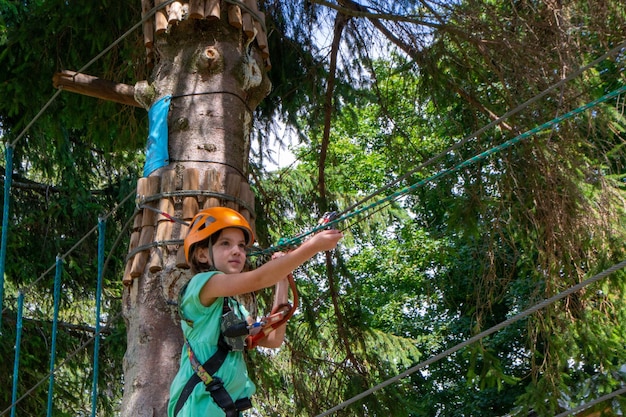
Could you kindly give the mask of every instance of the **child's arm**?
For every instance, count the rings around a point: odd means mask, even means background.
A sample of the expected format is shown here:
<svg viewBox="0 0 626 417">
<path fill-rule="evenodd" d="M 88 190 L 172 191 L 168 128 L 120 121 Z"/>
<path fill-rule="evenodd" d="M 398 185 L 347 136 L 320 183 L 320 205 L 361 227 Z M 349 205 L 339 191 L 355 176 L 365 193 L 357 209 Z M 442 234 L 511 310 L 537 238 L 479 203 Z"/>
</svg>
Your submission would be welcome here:
<svg viewBox="0 0 626 417">
<path fill-rule="evenodd" d="M 210 305 L 219 297 L 234 296 L 240 294 L 256 291 L 274 285 L 302 264 L 320 252 L 331 250 L 335 248 L 338 242 L 344 236 L 341 231 L 333 229 L 319 231 L 297 248 L 283 256 L 270 261 L 258 268 L 251 271 L 234 274 L 218 274 L 212 277 L 203 287 L 200 292 L 200 300 L 205 307 Z"/>
</svg>

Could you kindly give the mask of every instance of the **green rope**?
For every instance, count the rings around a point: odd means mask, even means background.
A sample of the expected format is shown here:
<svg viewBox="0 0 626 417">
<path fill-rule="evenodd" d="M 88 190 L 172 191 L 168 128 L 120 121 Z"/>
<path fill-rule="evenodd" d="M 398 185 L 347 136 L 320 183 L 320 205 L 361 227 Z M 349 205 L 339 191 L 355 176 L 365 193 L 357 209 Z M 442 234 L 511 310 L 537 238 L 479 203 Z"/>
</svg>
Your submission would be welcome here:
<svg viewBox="0 0 626 417">
<path fill-rule="evenodd" d="M 494 154 L 510 147 L 542 131 L 552 127 L 576 115 L 625 92 L 626 92 L 626 85 L 625 85 L 601 97 L 551 120 L 517 136 L 499 145 L 493 147 L 464 161 L 457 165 L 451 168 L 443 170 L 429 177 L 419 181 L 375 202 L 369 204 L 360 209 L 349 212 L 323 225 L 318 226 L 293 238 L 289 239 L 281 238 L 277 245 L 266 249 L 250 253 L 250 256 L 266 255 L 278 251 L 291 248 L 300 244 L 305 237 L 315 233 L 323 229 L 334 226 L 338 223 L 359 215 L 378 206 L 389 202 L 414 191 L 420 187 L 475 163 L 481 161 Z"/>
<path fill-rule="evenodd" d="M 17 320 L 14 362 L 12 394 L 12 400 L 10 409 L 11 411 L 11 417 L 14 417 L 16 410 L 18 383 L 19 368 L 21 341 L 23 329 L 23 321 L 24 293 L 20 291 L 18 293 Z"/>
<path fill-rule="evenodd" d="M 98 274 L 97 279 L 96 302 L 95 325 L 93 363 L 92 405 L 91 417 L 96 417 L 97 405 L 98 381 L 99 369 L 100 333 L 100 321 L 102 285 L 103 280 L 104 262 L 105 242 L 106 220 L 101 216 L 98 221 Z"/>
<path fill-rule="evenodd" d="M 48 393 L 47 414 L 48 417 L 52 417 L 53 400 L 54 384 L 55 376 L 54 372 L 55 368 L 58 327 L 58 323 L 60 304 L 60 300 L 61 280 L 63 268 L 63 261 L 61 257 L 57 255 L 56 262 L 56 270 L 54 282 L 53 298 L 54 302 L 53 314 L 51 350 L 50 359 L 50 369 Z"/>
<path fill-rule="evenodd" d="M 5 157 L 6 161 L 5 172 L 4 195 L 2 226 L 2 230 L 0 240 L 0 311 L 3 310 L 4 288 L 4 280 L 8 237 L 9 227 L 9 213 L 10 193 L 12 182 L 13 158 L 13 147 L 7 144 Z M 0 331 L 1 329 L 1 325 L 2 313 L 0 313 Z"/>
</svg>

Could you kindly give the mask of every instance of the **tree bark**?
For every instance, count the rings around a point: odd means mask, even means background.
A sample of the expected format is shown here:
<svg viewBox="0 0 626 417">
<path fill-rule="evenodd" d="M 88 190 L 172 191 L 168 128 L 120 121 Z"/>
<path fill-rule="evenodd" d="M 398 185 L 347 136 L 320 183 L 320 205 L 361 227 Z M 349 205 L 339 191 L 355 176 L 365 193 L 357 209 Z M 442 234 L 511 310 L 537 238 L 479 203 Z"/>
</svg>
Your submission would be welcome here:
<svg viewBox="0 0 626 417">
<path fill-rule="evenodd" d="M 247 213 L 251 207 L 243 200 L 252 198 L 247 182 L 248 160 L 253 110 L 269 92 L 270 86 L 265 70 L 262 53 L 241 30 L 228 24 L 227 8 L 222 7 L 222 19 L 193 19 L 180 21 L 167 32 L 155 35 L 154 42 L 157 58 L 152 81 L 138 83 L 135 87 L 135 98 L 146 108 L 164 96 L 172 95 L 168 119 L 169 151 L 170 164 L 149 175 L 163 177 L 173 175 L 179 195 L 173 197 L 175 216 L 183 217 L 182 201 L 189 198 L 183 185 L 183 173 L 197 173 L 199 187 L 197 200 L 199 208 L 217 204 L 234 206 Z M 183 342 L 175 305 L 179 289 L 191 276 L 181 263 L 178 244 L 166 244 L 153 251 L 151 256 L 162 256 L 162 263 L 147 262 L 142 275 L 125 279 L 127 286 L 124 296 L 124 314 L 127 326 L 127 350 L 124 362 L 125 388 L 121 412 L 122 416 L 165 416 L 169 397 L 169 386 L 178 368 Z M 187 227 L 176 224 L 172 229 L 169 243 L 183 238 Z M 214 192 L 211 196 L 201 195 L 208 190 Z"/>
</svg>

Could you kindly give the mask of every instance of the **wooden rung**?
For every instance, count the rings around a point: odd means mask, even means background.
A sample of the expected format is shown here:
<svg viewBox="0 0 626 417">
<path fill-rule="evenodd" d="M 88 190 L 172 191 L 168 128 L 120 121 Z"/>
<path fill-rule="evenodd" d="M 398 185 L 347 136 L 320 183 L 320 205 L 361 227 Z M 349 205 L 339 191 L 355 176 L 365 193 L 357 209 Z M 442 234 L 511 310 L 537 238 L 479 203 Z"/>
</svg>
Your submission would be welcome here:
<svg viewBox="0 0 626 417">
<path fill-rule="evenodd" d="M 221 173 L 214 169 L 209 169 L 206 174 L 205 189 L 216 192 L 219 192 L 221 189 Z M 204 208 L 216 207 L 220 205 L 220 199 L 215 197 L 208 197 L 204 200 L 203 207 Z"/>
<path fill-rule="evenodd" d="M 262 29 L 261 24 L 256 20 L 255 25 L 257 32 L 257 43 L 261 51 L 262 58 L 266 58 L 269 57 L 269 50 L 267 41 L 267 37 L 265 33 Z M 259 11 L 259 14 L 263 15 L 264 20 L 264 14 Z"/>
<path fill-rule="evenodd" d="M 248 13 L 243 13 L 242 16 L 242 27 L 245 34 L 248 39 L 250 39 L 254 38 L 255 32 L 255 30 L 253 20 L 250 14 Z"/>
<path fill-rule="evenodd" d="M 144 251 L 137 253 L 133 259 L 130 272 L 130 275 L 133 279 L 139 277 L 143 274 L 149 255 L 149 251 Z"/>
<path fill-rule="evenodd" d="M 143 250 L 134 256 L 132 265 L 130 273 L 131 277 L 137 277 L 142 275 L 149 257 L 149 250 Z M 146 226 L 141 228 L 141 234 L 139 242 L 139 247 L 147 245 L 153 241 L 154 237 L 154 226 Z"/>
<path fill-rule="evenodd" d="M 183 176 L 183 190 L 199 190 L 199 173 L 197 169 L 193 168 L 189 168 L 184 171 Z M 183 197 L 183 211 L 182 216 L 184 220 L 189 220 L 199 211 L 199 207 L 197 199 L 194 195 L 190 197 Z"/>
<path fill-rule="evenodd" d="M 204 0 L 190 0 L 189 3 L 189 18 L 194 19 L 203 19 L 205 15 L 204 14 L 205 4 Z"/>
<path fill-rule="evenodd" d="M 228 20 L 230 25 L 239 29 L 241 29 L 243 24 L 242 19 L 242 15 L 241 10 L 239 6 L 231 5 L 228 8 Z"/>
<path fill-rule="evenodd" d="M 218 0 L 207 0 L 205 4 L 205 8 L 204 12 L 207 19 L 219 19 L 221 18 L 221 14 L 220 1 Z"/>
<path fill-rule="evenodd" d="M 160 247 L 155 247 L 150 252 L 150 258 L 148 266 L 148 270 L 152 273 L 160 272 L 163 268 L 163 256 L 164 250 Z"/>
<path fill-rule="evenodd" d="M 167 9 L 170 7 L 169 6 L 159 9 L 155 14 L 155 33 L 158 34 L 164 33 L 167 30 L 168 26 Z M 161 4 L 165 2 L 165 0 L 156 0 L 157 5 Z"/>
<path fill-rule="evenodd" d="M 176 265 L 177 268 L 181 268 L 185 269 L 189 268 L 189 266 L 186 261 L 184 252 L 184 248 L 181 244 L 177 252 Z"/>
<path fill-rule="evenodd" d="M 126 265 L 125 270 L 123 276 L 123 285 L 128 286 L 132 284 L 133 278 L 130 273 L 131 268 L 132 264 L 132 259 L 126 263 Z"/>
<path fill-rule="evenodd" d="M 251 189 L 247 181 L 243 180 L 240 185 L 240 189 L 239 198 L 243 201 L 250 207 L 254 207 L 254 194 Z M 252 220 L 252 213 L 245 207 L 241 207 L 239 211 L 246 219 L 250 223 Z"/>
<path fill-rule="evenodd" d="M 162 173 L 161 180 L 161 193 L 168 193 L 176 191 L 176 170 L 167 170 Z M 174 216 L 175 212 L 174 202 L 172 196 L 167 198 L 162 198 L 159 202 L 159 210 L 171 216 Z M 163 215 L 159 214 L 158 219 L 158 223 L 165 221 L 170 222 L 170 220 Z"/>
<path fill-rule="evenodd" d="M 169 7 L 168 14 L 168 24 L 175 24 L 182 20 L 183 20 L 182 14 L 183 10 L 182 3 L 178 1 L 174 1 L 176 2 L 171 3 Z"/>
<path fill-rule="evenodd" d="M 245 0 L 245 4 L 246 4 L 248 8 L 254 15 L 248 13 L 244 13 L 243 28 L 244 32 L 249 40 L 250 39 L 254 38 L 256 33 L 255 22 L 259 18 L 255 15 L 258 15 L 257 0 Z M 247 14 L 247 18 L 245 17 Z"/>
<path fill-rule="evenodd" d="M 152 48 L 153 44 L 154 28 L 154 23 L 152 19 L 148 19 L 143 23 L 143 27 L 144 43 L 145 47 L 149 49 Z M 142 18 L 151 10 L 153 6 L 153 2 L 150 0 L 142 0 Z"/>
<path fill-rule="evenodd" d="M 151 196 L 156 195 L 159 189 L 160 177 L 156 176 L 146 177 L 145 188 L 145 196 Z M 142 221 L 142 227 L 154 225 L 156 222 L 156 213 L 153 209 L 144 208 L 143 212 Z M 145 204 L 154 207 L 156 203 L 154 202 L 150 202 Z"/>
<path fill-rule="evenodd" d="M 228 174 L 226 178 L 225 193 L 233 197 L 238 198 L 240 194 L 240 190 L 241 176 L 238 174 L 234 174 L 230 173 L 232 174 Z M 239 208 L 238 204 L 234 201 L 227 200 L 224 205 L 237 211 Z"/>
</svg>

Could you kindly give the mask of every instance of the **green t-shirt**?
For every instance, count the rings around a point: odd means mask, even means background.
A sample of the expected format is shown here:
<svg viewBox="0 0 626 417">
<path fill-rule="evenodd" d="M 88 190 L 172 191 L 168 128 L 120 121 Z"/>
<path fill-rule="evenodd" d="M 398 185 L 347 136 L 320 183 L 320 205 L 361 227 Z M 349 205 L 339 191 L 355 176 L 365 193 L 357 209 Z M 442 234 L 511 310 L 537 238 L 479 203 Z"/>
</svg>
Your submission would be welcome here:
<svg viewBox="0 0 626 417">
<path fill-rule="evenodd" d="M 181 311 L 186 319 L 193 321 L 193 328 L 185 321 L 181 319 L 181 327 L 186 338 L 189 342 L 199 362 L 203 363 L 217 351 L 217 346 L 220 330 L 220 319 L 222 314 L 223 298 L 219 298 L 208 307 L 202 305 L 199 298 L 200 291 L 209 279 L 219 272 L 212 271 L 195 275 L 189 283 L 181 301 Z M 223 380 L 226 389 L 234 402 L 238 399 L 251 396 L 257 390 L 254 384 L 249 378 L 242 352 L 230 351 L 216 375 Z M 207 416 L 216 417 L 225 416 L 224 412 L 214 401 L 204 384 L 200 381 L 195 387 L 176 417 L 188 417 Z M 179 397 L 185 385 L 194 372 L 191 366 L 185 346 L 183 346 L 179 370 L 170 387 L 170 398 L 168 406 L 168 417 L 174 417 L 174 410 Z M 241 318 L 245 318 L 248 313 L 242 307 L 235 303 L 230 307 L 239 314 Z"/>
</svg>

